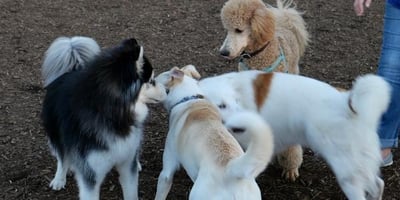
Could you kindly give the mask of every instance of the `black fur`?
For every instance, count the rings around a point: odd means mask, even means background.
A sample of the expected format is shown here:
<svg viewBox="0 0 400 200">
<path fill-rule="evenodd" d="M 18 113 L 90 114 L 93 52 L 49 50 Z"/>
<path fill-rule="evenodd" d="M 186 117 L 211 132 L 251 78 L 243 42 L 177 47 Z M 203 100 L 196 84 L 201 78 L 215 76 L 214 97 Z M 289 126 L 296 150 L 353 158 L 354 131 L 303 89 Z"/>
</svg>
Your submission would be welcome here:
<svg viewBox="0 0 400 200">
<path fill-rule="evenodd" d="M 43 104 L 42 116 L 43 124 L 49 138 L 51 146 L 54 148 L 61 159 L 72 151 L 77 151 L 78 154 L 84 158 L 90 150 L 106 150 L 107 148 L 104 138 L 108 134 L 112 137 L 126 137 L 130 132 L 131 126 L 135 123 L 134 115 L 131 114 L 130 106 L 136 102 L 140 88 L 143 83 L 148 81 L 152 73 L 152 67 L 148 59 L 144 57 L 144 62 L 141 75 L 137 73 L 137 69 L 136 62 L 139 56 L 140 48 L 135 39 L 129 39 L 124 41 L 118 47 L 103 51 L 96 57 L 82 70 L 75 70 L 64 74 L 58 78 L 46 87 L 47 91 Z"/>
</svg>

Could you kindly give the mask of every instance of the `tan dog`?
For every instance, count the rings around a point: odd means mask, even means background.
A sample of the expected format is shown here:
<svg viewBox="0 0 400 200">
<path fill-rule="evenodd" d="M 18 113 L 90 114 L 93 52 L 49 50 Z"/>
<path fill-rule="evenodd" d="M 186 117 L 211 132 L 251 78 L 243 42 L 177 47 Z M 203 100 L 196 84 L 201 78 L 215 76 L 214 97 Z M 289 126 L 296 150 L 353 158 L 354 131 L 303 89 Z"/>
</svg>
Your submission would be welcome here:
<svg viewBox="0 0 400 200">
<path fill-rule="evenodd" d="M 232 134 L 242 135 L 248 139 L 244 145 L 248 150 L 244 153 L 241 146 L 222 124 L 222 120 L 217 108 L 208 101 L 204 99 L 197 83 L 199 82 L 191 77 L 200 78 L 198 73 L 191 64 L 182 69 L 174 68 L 157 76 L 156 81 L 164 84 L 169 92 L 164 103 L 165 108 L 169 111 L 169 130 L 166 141 L 163 157 L 163 168 L 158 180 L 156 200 L 165 199 L 171 187 L 174 174 L 181 164 L 194 183 L 188 199 L 213 199 L 217 200 L 224 199 L 250 200 L 261 199 L 260 190 L 255 180 L 256 176 L 265 169 L 271 158 L 273 150 L 273 138 L 269 127 L 258 114 L 247 112 L 240 113 L 227 119 L 226 126 L 232 130 Z"/>
<path fill-rule="evenodd" d="M 267 72 L 277 71 L 295 74 L 299 74 L 299 61 L 304 52 L 309 40 L 308 33 L 306 29 L 305 23 L 300 13 L 294 8 L 290 7 L 292 3 L 291 1 L 282 2 L 277 0 L 277 8 L 271 6 L 267 6 L 260 0 L 230 0 L 226 2 L 221 11 L 221 18 L 223 25 L 227 32 L 227 35 L 223 44 L 220 49 L 220 54 L 228 59 L 232 59 L 240 56 L 239 71 L 253 69 L 261 70 Z M 300 167 L 303 160 L 302 156 L 303 152 L 301 146 L 297 145 L 289 147 L 289 148 L 277 156 L 279 164 L 283 167 L 283 176 L 293 181 L 299 176 L 298 168 Z"/>
<path fill-rule="evenodd" d="M 300 58 L 303 54 L 308 43 L 308 33 L 305 27 L 305 23 L 301 15 L 295 8 L 291 8 L 291 1 L 285 2 L 277 1 L 277 8 L 271 6 L 267 6 L 260 0 L 230 0 L 226 2 L 221 11 L 221 18 L 223 25 L 227 32 L 227 35 L 223 44 L 220 49 L 220 54 L 225 57 L 231 59 L 244 55 L 243 59 L 247 59 L 245 63 L 249 69 L 255 69 L 269 72 L 274 71 L 287 72 L 295 74 L 299 73 L 298 63 Z"/>
</svg>

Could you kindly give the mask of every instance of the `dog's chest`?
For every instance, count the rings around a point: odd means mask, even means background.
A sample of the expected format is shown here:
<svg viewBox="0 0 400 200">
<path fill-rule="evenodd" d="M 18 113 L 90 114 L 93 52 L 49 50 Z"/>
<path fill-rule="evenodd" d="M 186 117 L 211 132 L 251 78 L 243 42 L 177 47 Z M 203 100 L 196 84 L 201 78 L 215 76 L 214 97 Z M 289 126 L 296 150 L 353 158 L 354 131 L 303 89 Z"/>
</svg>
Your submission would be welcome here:
<svg viewBox="0 0 400 200">
<path fill-rule="evenodd" d="M 118 163 L 123 162 L 132 158 L 136 155 L 136 151 L 140 146 L 142 135 L 141 129 L 137 128 L 132 128 L 131 132 L 127 137 L 123 138 L 115 138 L 108 140 L 107 144 L 108 148 L 108 150 L 106 151 L 93 153 L 91 156 L 95 159 L 98 159 L 112 163 Z"/>
<path fill-rule="evenodd" d="M 135 118 L 138 123 L 138 124 L 142 125 L 145 121 L 147 117 L 148 113 L 148 108 L 146 104 L 142 102 L 137 102 L 135 106 L 134 111 Z"/>
</svg>

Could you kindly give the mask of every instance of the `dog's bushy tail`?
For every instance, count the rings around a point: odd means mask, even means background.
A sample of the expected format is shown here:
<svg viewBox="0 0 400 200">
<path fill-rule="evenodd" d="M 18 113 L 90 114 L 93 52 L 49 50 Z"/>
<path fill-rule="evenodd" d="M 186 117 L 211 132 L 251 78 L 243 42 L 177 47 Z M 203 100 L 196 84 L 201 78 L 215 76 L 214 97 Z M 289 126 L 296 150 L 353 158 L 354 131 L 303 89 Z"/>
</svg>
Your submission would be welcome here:
<svg viewBox="0 0 400 200">
<path fill-rule="evenodd" d="M 275 13 L 277 22 L 277 26 L 282 26 L 289 30 L 291 30 L 295 35 L 299 45 L 299 55 L 301 56 L 303 55 L 308 44 L 310 40 L 309 38 L 309 34 L 306 28 L 306 24 L 302 16 L 303 13 L 299 12 L 294 5 L 293 0 L 277 0 L 277 8 Z"/>
<path fill-rule="evenodd" d="M 226 122 L 226 127 L 239 142 L 246 152 L 241 156 L 230 161 L 227 166 L 227 177 L 238 178 L 255 178 L 266 168 L 272 157 L 274 145 L 272 132 L 269 126 L 259 114 L 252 112 L 241 112 L 230 117 Z"/>
<path fill-rule="evenodd" d="M 349 94 L 349 98 L 348 103 L 349 107 L 349 111 L 357 116 L 357 119 L 360 119 L 365 126 L 371 126 L 372 130 L 376 130 L 378 126 L 381 117 L 383 113 L 387 110 L 390 100 L 390 86 L 382 77 L 371 74 L 361 76 L 356 79 L 352 88 Z"/>
<path fill-rule="evenodd" d="M 50 46 L 46 52 L 44 60 L 42 67 L 42 76 L 44 83 L 45 87 L 62 75 L 73 70 L 79 70 L 85 67 L 88 62 L 100 52 L 100 48 L 96 41 L 88 37 L 76 36 L 71 38 L 67 37 L 60 37 L 55 40 Z"/>
</svg>

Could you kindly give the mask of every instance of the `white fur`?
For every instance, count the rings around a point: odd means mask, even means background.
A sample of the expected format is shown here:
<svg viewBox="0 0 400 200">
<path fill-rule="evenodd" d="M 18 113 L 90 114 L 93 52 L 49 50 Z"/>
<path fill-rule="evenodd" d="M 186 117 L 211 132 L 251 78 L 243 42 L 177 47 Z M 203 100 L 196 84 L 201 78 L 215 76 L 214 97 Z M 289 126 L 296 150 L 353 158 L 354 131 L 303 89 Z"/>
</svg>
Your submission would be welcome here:
<svg viewBox="0 0 400 200">
<path fill-rule="evenodd" d="M 136 62 L 136 66 L 140 66 L 137 69 L 138 74 L 141 74 L 143 70 L 142 67 L 144 63 L 144 57 L 143 59 L 144 51 L 144 50 L 142 46 L 140 47 L 140 51 L 138 59 Z"/>
<path fill-rule="evenodd" d="M 382 78 L 374 75 L 368 75 L 357 78 L 353 88 L 348 92 L 340 92 L 328 84 L 306 77 L 274 72 L 267 97 L 258 110 L 254 96 L 253 82 L 256 77 L 262 73 L 258 71 L 244 71 L 246 72 L 231 73 L 204 79 L 199 84 L 208 99 L 219 107 L 220 112 L 224 118 L 244 109 L 259 112 L 270 125 L 273 131 L 275 140 L 275 154 L 294 144 L 299 144 L 310 147 L 324 157 L 334 172 L 341 187 L 348 199 L 355 200 L 366 199 L 365 192 L 369 194 L 368 199 L 381 199 L 384 185 L 383 180 L 379 177 L 381 160 L 378 136 L 376 132 L 378 123 L 382 114 L 386 110 L 389 103 L 390 87 Z"/>
<path fill-rule="evenodd" d="M 138 176 L 131 176 L 131 163 L 135 162 L 134 160 L 136 157 L 137 171 L 141 171 L 141 165 L 139 161 L 138 155 L 141 144 L 143 132 L 143 126 L 148 113 L 148 108 L 146 103 L 158 103 L 164 100 L 167 95 L 165 89 L 162 84 L 156 83 L 153 85 L 150 83 L 143 83 L 139 96 L 134 108 L 134 112 L 137 122 L 136 127 L 132 125 L 132 131 L 127 138 L 123 139 L 110 138 L 108 146 L 112 148 L 105 152 L 94 152 L 88 156 L 88 162 L 90 166 L 102 166 L 98 167 L 96 172 L 98 180 L 103 180 L 106 174 L 115 166 L 115 167 L 119 174 L 119 182 L 121 184 L 124 200 L 137 199 L 138 195 Z M 80 187 L 80 199 L 92 199 L 94 200 L 99 199 L 101 181 L 97 181 L 94 190 L 88 190 L 84 187 Z M 78 182 L 83 181 L 81 175 L 77 174 L 76 176 Z M 138 154 L 134 158 L 132 154 Z"/>
<path fill-rule="evenodd" d="M 122 189 L 124 199 L 137 199 L 138 195 L 138 176 L 132 176 L 131 167 L 132 163 L 136 161 L 134 159 L 137 157 L 132 155 L 137 154 L 141 144 L 142 136 L 142 129 L 138 128 L 132 127 L 132 131 L 126 138 L 122 139 L 111 137 L 107 140 L 109 148 L 107 151 L 92 151 L 92 153 L 88 155 L 87 159 L 89 166 L 97 166 L 92 168 L 94 169 L 96 174 L 96 184 L 93 189 L 89 190 L 85 187 L 80 187 L 85 185 L 79 183 L 84 181 L 82 176 L 79 172 L 79 170 L 72 169 L 75 173 L 79 186 L 79 193 L 80 199 L 85 200 L 91 199 L 95 200 L 99 199 L 100 187 L 103 180 L 109 171 L 115 166 L 119 174 L 119 179 Z M 133 173 L 137 175 L 139 173 Z"/>
<path fill-rule="evenodd" d="M 54 179 L 51 181 L 50 186 L 53 190 L 59 190 L 65 187 L 66 181 L 66 176 L 69 169 L 75 172 L 75 175 L 78 182 L 80 199 L 87 200 L 91 199 L 95 200 L 99 199 L 100 189 L 101 184 L 107 173 L 115 166 L 119 174 L 119 180 L 122 188 L 124 199 L 137 199 L 138 195 L 138 176 L 131 176 L 131 165 L 136 157 L 137 169 L 140 172 L 141 167 L 138 156 L 138 152 L 141 144 L 143 131 L 142 127 L 148 114 L 148 110 L 147 103 L 158 103 L 164 100 L 167 95 L 164 86 L 158 83 L 150 84 L 153 80 L 148 83 L 143 84 L 137 101 L 134 107 L 131 108 L 134 109 L 133 115 L 135 115 L 137 124 L 131 127 L 131 133 L 126 138 L 122 139 L 110 136 L 106 141 L 109 147 L 108 151 L 93 151 L 87 158 L 89 164 L 95 170 L 97 180 L 93 190 L 89 190 L 85 187 L 84 187 L 82 174 L 79 174 L 79 170 L 74 170 L 68 163 L 68 159 L 64 159 L 64 163 L 61 163 L 58 157 L 57 170 Z M 133 156 L 131 155 L 137 154 L 137 156 Z M 111 134 L 103 134 L 106 135 L 113 135 Z"/>
<path fill-rule="evenodd" d="M 42 78 L 44 82 L 45 87 L 48 85 L 60 76 L 65 73 L 73 70 L 76 68 L 84 68 L 87 63 L 96 55 L 100 52 L 100 48 L 96 41 L 88 37 L 76 36 L 71 38 L 65 37 L 59 37 L 52 43 L 48 49 L 45 54 L 45 58 L 44 62 L 42 66 Z M 77 63 L 80 66 L 76 66 Z"/>
<path fill-rule="evenodd" d="M 185 97 L 199 94 L 203 94 L 198 87 L 197 81 L 190 76 L 199 73 L 192 73 L 190 67 L 186 67 L 181 70 L 175 69 L 161 74 L 155 79 L 159 82 L 163 83 L 170 91 L 163 105 L 170 111 L 169 120 L 169 130 L 166 141 L 163 156 L 163 168 L 158 179 L 157 191 L 155 199 L 158 200 L 166 199 L 168 193 L 172 185 L 173 176 L 176 170 L 182 165 L 190 177 L 194 184 L 190 192 L 189 199 L 209 200 L 231 199 L 246 200 L 261 199 L 261 194 L 258 186 L 255 181 L 255 177 L 264 170 L 271 158 L 267 156 L 263 155 L 268 148 L 261 148 L 260 145 L 270 145 L 272 156 L 272 150 L 273 146 L 269 126 L 256 114 L 245 114 L 234 117 L 229 122 L 230 128 L 238 126 L 246 130 L 244 134 L 249 135 L 251 145 L 245 153 L 237 142 L 223 125 L 216 108 L 209 102 L 203 99 L 194 99 L 183 102 L 173 107 L 178 102 Z M 191 121 L 188 117 L 191 113 L 196 111 L 196 109 L 202 109 L 209 113 L 210 118 L 199 120 Z M 222 147 L 214 144 L 223 144 L 236 156 L 223 164 L 218 161 L 222 157 L 227 158 L 227 151 L 218 151 Z M 246 116 L 252 116 L 244 121 L 249 123 L 235 123 Z M 170 82 L 174 82 L 173 86 Z"/>
<path fill-rule="evenodd" d="M 245 156 L 241 157 L 238 159 L 232 160 L 227 167 L 227 172 L 230 176 L 235 177 L 246 177 L 250 178 L 257 177 L 259 173 L 263 171 L 273 155 L 273 138 L 272 131 L 260 115 L 254 112 L 243 111 L 245 112 L 238 112 L 230 116 L 227 120 L 225 124 L 226 127 L 237 140 L 244 149 L 247 149 Z M 245 131 L 237 133 L 232 130 L 240 128 Z M 270 158 L 267 160 L 258 158 L 263 157 Z M 238 138 L 244 138 L 242 140 Z"/>
<path fill-rule="evenodd" d="M 138 199 L 138 175 L 141 168 L 139 161 L 139 152 L 142 138 L 144 122 L 148 113 L 148 109 L 145 103 L 157 103 L 166 99 L 166 91 L 163 85 L 158 84 L 152 80 L 143 84 L 135 106 L 131 108 L 131 112 L 135 115 L 134 120 L 135 124 L 129 127 L 129 134 L 124 137 L 120 137 L 113 132 L 106 132 L 111 130 L 116 131 L 115 129 L 108 129 L 101 125 L 102 121 L 98 122 L 97 126 L 93 128 L 93 121 L 81 121 L 80 128 L 97 129 L 90 133 L 96 134 L 95 138 L 93 142 L 99 144 L 96 146 L 104 146 L 107 148 L 102 150 L 92 149 L 91 145 L 87 144 L 83 147 L 73 146 L 69 143 L 61 144 L 67 146 L 69 152 L 64 154 L 62 158 L 58 151 L 52 150 L 57 159 L 57 170 L 54 179 L 50 182 L 50 187 L 56 191 L 64 187 L 66 183 L 66 177 L 68 170 L 74 171 L 76 179 L 78 183 L 80 200 L 95 200 L 99 199 L 100 193 L 100 186 L 108 172 L 115 166 L 120 176 L 119 180 L 122 187 L 124 199 Z M 83 70 L 99 52 L 100 48 L 92 38 L 82 37 L 78 37 L 69 38 L 61 37 L 55 40 L 50 46 L 46 53 L 42 69 L 42 74 L 46 87 L 63 74 L 75 70 Z M 136 63 L 139 71 L 143 71 L 142 66 L 144 61 L 143 54 L 143 47 L 140 47 L 140 52 Z M 130 95 L 138 93 L 136 89 L 139 84 L 132 84 Z M 58 144 L 52 144 L 49 137 L 50 148 L 56 147 L 61 148 Z M 69 135 L 61 135 L 61 140 Z M 80 148 L 82 148 L 85 155 L 83 157 Z M 132 99 L 130 96 L 125 99 Z"/>
<path fill-rule="evenodd" d="M 158 103 L 164 100 L 167 95 L 163 86 L 157 83 L 153 85 L 149 83 L 144 83 L 141 90 L 137 101 L 134 108 L 134 113 L 138 123 L 136 126 L 132 126 L 132 131 L 126 139 L 121 139 L 114 137 L 110 137 L 107 141 L 110 148 L 108 151 L 93 151 L 87 158 L 88 162 L 90 166 L 96 166 L 96 178 L 99 180 L 103 180 L 107 173 L 115 166 L 120 176 L 120 181 L 123 191 L 124 199 L 136 199 L 138 195 L 138 176 L 131 176 L 131 165 L 135 158 L 135 157 L 131 155 L 138 153 L 142 139 L 143 132 L 142 128 L 148 113 L 148 108 L 146 103 Z M 57 157 L 57 170 L 54 179 L 51 181 L 50 186 L 53 190 L 59 190 L 65 186 L 67 173 L 71 166 L 68 165 L 66 158 L 63 164 Z M 83 177 L 78 170 L 70 169 L 76 173 L 76 178 L 79 184 L 79 192 L 80 199 L 99 199 L 101 181 L 97 181 L 93 191 L 83 187 Z M 140 171 L 141 167 L 138 156 L 136 156 L 136 160 L 138 167 L 138 171 Z M 107 136 L 111 134 L 103 134 Z"/>
</svg>

